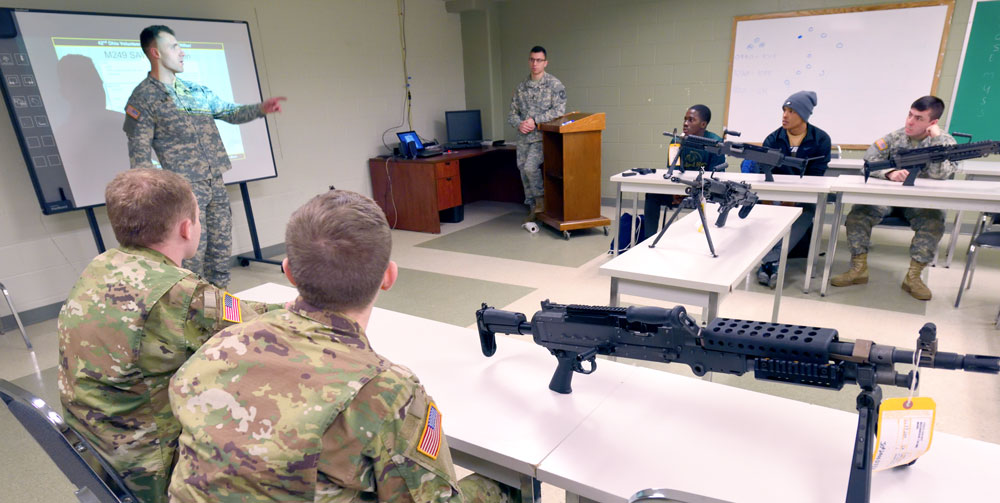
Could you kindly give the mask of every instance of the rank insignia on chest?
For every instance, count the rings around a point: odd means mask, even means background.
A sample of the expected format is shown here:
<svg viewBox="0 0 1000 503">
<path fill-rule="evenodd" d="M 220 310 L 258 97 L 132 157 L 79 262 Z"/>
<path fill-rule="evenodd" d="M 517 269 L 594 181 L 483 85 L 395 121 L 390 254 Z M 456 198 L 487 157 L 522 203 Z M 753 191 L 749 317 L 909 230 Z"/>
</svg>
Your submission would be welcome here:
<svg viewBox="0 0 1000 503">
<path fill-rule="evenodd" d="M 423 430 L 417 450 L 433 459 L 437 459 L 442 441 L 442 433 L 441 429 L 442 419 L 441 415 L 435 404 L 431 402 L 428 407 Z"/>
<path fill-rule="evenodd" d="M 140 111 L 135 107 L 131 105 L 127 105 L 125 110 L 127 115 L 132 118 L 136 120 L 138 120 L 140 116 Z"/>
<path fill-rule="evenodd" d="M 888 145 L 885 139 L 884 138 L 880 138 L 874 142 L 876 147 L 879 151 L 883 151 L 887 149 Z"/>
<path fill-rule="evenodd" d="M 227 292 L 224 293 L 223 320 L 235 323 L 241 323 L 242 321 L 241 314 L 240 299 L 231 295 Z"/>
</svg>

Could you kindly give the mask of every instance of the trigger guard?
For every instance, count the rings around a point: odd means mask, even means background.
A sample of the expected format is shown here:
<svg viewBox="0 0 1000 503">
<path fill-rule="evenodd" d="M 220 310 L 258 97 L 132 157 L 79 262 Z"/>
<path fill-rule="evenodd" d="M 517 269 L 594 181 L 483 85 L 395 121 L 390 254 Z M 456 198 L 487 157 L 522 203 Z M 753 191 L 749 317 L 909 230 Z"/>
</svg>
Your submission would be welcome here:
<svg viewBox="0 0 1000 503">
<path fill-rule="evenodd" d="M 577 361 L 574 365 L 574 371 L 585 375 L 593 373 L 596 369 L 596 357 L 591 357 L 585 360 Z M 590 367 L 587 371 L 583 367 L 584 362 L 590 362 Z"/>
</svg>

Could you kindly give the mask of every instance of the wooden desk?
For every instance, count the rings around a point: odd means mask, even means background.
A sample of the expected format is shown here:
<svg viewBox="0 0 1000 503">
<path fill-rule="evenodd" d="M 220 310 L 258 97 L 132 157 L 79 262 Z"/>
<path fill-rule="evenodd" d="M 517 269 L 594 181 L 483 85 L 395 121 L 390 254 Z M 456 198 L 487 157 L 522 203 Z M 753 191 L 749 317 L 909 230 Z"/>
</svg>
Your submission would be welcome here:
<svg viewBox="0 0 1000 503">
<path fill-rule="evenodd" d="M 718 257 L 713 257 L 709 251 L 698 212 L 694 211 L 675 221 L 655 248 L 648 247 L 657 238 L 653 236 L 599 267 L 600 273 L 611 276 L 610 304 L 618 305 L 621 293 L 681 303 L 703 306 L 702 318 L 706 323 L 716 317 L 719 304 L 723 297 L 733 290 L 734 285 L 743 281 L 751 270 L 755 270 L 764 256 L 781 239 L 782 245 L 772 318 L 773 323 L 777 321 L 788 250 L 788 235 L 791 225 L 802 212 L 801 208 L 769 205 L 756 205 L 745 220 L 731 213 L 724 228 L 713 226 L 718 214 L 718 205 L 706 205 L 706 217 Z"/>
<path fill-rule="evenodd" d="M 825 296 L 829 283 L 829 279 L 845 204 L 863 204 L 947 210 L 968 210 L 988 212 L 1000 212 L 1000 182 L 960 180 L 942 180 L 923 178 L 916 178 L 914 186 L 905 187 L 900 183 L 882 179 L 870 178 L 867 183 L 858 175 L 841 175 L 830 187 L 831 192 L 837 193 L 836 206 L 824 267 L 824 273 L 820 293 Z"/>
<path fill-rule="evenodd" d="M 440 233 L 440 211 L 479 200 L 490 200 L 523 203 L 524 193 L 516 163 L 516 152 L 513 146 L 505 146 L 463 150 L 432 157 L 417 159 L 407 159 L 387 157 L 369 159 L 373 198 L 384 211 L 392 228 L 424 232 Z"/>
<path fill-rule="evenodd" d="M 816 204 L 810 241 L 803 291 L 808 294 L 819 245 L 829 187 L 836 179 L 829 177 L 786 175 L 773 175 L 774 182 L 765 182 L 765 174 L 720 172 L 714 174 L 718 180 L 750 183 L 752 192 L 756 192 L 760 200 Z M 624 177 L 622 173 L 612 176 L 610 180 L 618 184 L 616 223 L 615 225 L 613 250 L 617 251 L 618 228 L 621 211 L 623 192 L 633 192 L 632 214 L 637 214 L 639 193 L 649 193 L 683 195 L 687 186 L 662 178 L 666 171 L 658 168 L 656 173 Z M 682 174 L 675 172 L 680 177 L 687 180 L 694 180 L 698 174 L 690 170 Z M 635 219 L 633 219 L 633 226 L 631 235 L 635 235 Z"/>
</svg>

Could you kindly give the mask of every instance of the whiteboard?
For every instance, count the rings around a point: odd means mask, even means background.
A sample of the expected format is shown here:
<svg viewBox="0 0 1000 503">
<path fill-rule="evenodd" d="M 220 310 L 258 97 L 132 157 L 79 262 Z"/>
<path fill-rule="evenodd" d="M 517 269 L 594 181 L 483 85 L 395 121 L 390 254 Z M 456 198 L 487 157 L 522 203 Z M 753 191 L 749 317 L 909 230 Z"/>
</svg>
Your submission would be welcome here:
<svg viewBox="0 0 1000 503">
<path fill-rule="evenodd" d="M 742 141 L 759 142 L 781 125 L 781 107 L 785 99 L 794 92 L 807 90 L 817 92 L 817 105 L 809 122 L 829 133 L 834 144 L 863 148 L 888 132 L 902 127 L 911 103 L 918 97 L 935 93 L 953 2 L 915 3 L 920 7 L 876 7 L 778 14 L 773 17 L 752 16 L 735 18 L 725 127 L 743 132 Z"/>
<path fill-rule="evenodd" d="M 0 73 L 4 98 L 43 212 L 49 214 L 104 204 L 104 187 L 116 174 L 130 168 L 126 138 L 123 128 L 125 104 L 135 86 L 147 76 L 150 66 L 138 43 L 139 32 L 146 26 L 163 23 L 173 29 L 185 52 L 185 71 L 179 77 L 208 87 L 224 101 L 239 103 L 260 103 L 261 95 L 247 22 L 144 17 L 67 12 L 0 9 L 11 30 L 0 37 Z M 222 176 L 226 184 L 277 176 L 266 120 L 258 120 L 239 125 L 216 121 L 233 168 Z"/>
</svg>

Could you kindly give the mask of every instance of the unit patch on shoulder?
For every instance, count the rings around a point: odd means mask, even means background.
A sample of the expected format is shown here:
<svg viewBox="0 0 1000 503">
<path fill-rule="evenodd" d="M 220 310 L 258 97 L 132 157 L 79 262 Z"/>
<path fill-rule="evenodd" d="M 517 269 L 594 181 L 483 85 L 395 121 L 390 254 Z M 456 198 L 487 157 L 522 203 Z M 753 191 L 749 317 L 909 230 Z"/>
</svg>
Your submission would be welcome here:
<svg viewBox="0 0 1000 503">
<path fill-rule="evenodd" d="M 417 450 L 433 459 L 437 458 L 441 445 L 442 433 L 441 429 L 442 419 L 441 415 L 435 404 L 432 401 L 428 406 L 423 432 Z"/>
<path fill-rule="evenodd" d="M 125 110 L 127 115 L 132 118 L 136 120 L 138 120 L 140 116 L 140 111 L 135 107 L 131 105 L 127 105 Z"/>
<path fill-rule="evenodd" d="M 224 292 L 224 297 L 223 320 L 235 323 L 242 323 L 240 299 L 227 292 Z"/>
<path fill-rule="evenodd" d="M 874 144 L 879 151 L 883 151 L 887 149 L 888 145 L 885 139 L 883 138 L 878 138 L 880 139 L 876 140 Z"/>
</svg>

